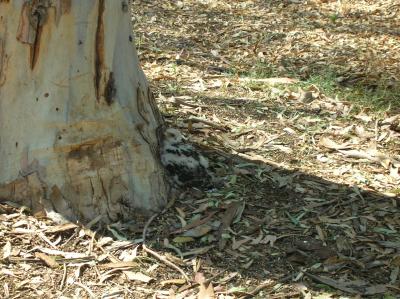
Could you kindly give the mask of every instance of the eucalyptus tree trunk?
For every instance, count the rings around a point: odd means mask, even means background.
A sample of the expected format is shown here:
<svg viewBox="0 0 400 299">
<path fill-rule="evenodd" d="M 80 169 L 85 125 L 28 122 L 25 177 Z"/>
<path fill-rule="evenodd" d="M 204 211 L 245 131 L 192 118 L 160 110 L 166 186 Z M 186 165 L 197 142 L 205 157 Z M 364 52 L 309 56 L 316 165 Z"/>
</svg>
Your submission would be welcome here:
<svg viewBox="0 0 400 299">
<path fill-rule="evenodd" d="M 105 222 L 131 219 L 136 212 L 157 211 L 165 205 L 168 188 L 159 157 L 159 149 L 162 121 L 144 75 L 139 65 L 131 30 L 129 0 L 0 0 L 0 199 L 13 201 L 28 206 L 35 212 L 54 211 L 71 220 L 78 219 L 88 221 L 100 215 Z"/>
</svg>

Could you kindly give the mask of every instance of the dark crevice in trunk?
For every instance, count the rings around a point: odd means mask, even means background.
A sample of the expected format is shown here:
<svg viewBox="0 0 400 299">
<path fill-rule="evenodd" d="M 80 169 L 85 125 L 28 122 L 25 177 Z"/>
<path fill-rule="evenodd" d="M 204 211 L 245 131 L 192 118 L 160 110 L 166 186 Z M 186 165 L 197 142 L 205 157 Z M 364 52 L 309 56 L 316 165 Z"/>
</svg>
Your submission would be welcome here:
<svg viewBox="0 0 400 299">
<path fill-rule="evenodd" d="M 96 97 L 99 102 L 100 100 L 101 94 L 100 90 L 101 86 L 102 74 L 104 66 L 104 23 L 103 18 L 105 7 L 105 0 L 99 0 L 98 13 L 97 26 L 95 42 L 95 52 L 96 50 L 95 57 L 95 87 Z"/>
<path fill-rule="evenodd" d="M 35 39 L 34 43 L 31 46 L 31 53 L 30 57 L 31 65 L 31 69 L 33 70 L 35 66 L 39 56 L 40 45 L 40 41 L 42 32 L 42 26 L 39 25 L 39 22 L 38 22 Z"/>
<path fill-rule="evenodd" d="M 116 89 L 114 76 L 113 72 L 110 72 L 108 82 L 107 80 L 107 85 L 106 85 L 104 94 L 105 96 L 105 100 L 109 106 L 110 105 L 113 103 L 117 91 Z"/>
</svg>

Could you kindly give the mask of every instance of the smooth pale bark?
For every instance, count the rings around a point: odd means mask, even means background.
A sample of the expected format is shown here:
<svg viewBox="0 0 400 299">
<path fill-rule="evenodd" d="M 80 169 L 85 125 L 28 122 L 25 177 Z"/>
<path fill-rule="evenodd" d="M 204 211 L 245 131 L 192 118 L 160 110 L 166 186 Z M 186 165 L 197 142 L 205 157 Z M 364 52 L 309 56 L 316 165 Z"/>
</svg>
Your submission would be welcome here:
<svg viewBox="0 0 400 299">
<path fill-rule="evenodd" d="M 34 212 L 53 210 L 70 219 L 90 220 L 101 214 L 105 222 L 130 219 L 137 212 L 158 210 L 165 205 L 168 189 L 163 169 L 159 161 L 159 149 L 162 121 L 144 76 L 140 68 L 131 33 L 129 1 L 113 0 L 14 0 L 10 1 L 0 0 L 0 198 L 14 201 L 31 207 Z"/>
</svg>

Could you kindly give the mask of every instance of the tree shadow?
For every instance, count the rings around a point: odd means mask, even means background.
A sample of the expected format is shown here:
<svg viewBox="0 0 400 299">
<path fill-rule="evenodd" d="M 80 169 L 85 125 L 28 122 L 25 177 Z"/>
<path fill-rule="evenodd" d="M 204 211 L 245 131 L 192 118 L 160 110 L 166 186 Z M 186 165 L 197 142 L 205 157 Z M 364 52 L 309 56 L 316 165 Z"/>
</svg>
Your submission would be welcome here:
<svg viewBox="0 0 400 299">
<path fill-rule="evenodd" d="M 179 198 L 174 207 L 183 213 L 188 229 L 182 229 L 182 223 L 173 210 L 153 222 L 152 226 L 157 233 L 150 234 L 148 244 L 161 252 L 166 250 L 159 240 L 169 239 L 170 250 L 177 256 L 202 260 L 208 278 L 219 271 L 236 273 L 237 277 L 230 282 L 233 287 L 236 281 L 252 281 L 251 286 L 265 280 L 284 281 L 289 285 L 295 281 L 303 281 L 312 290 L 316 292 L 326 289 L 346 288 L 346 284 L 341 279 L 346 276 L 346 282 L 353 282 L 353 287 L 347 286 L 348 293 L 358 293 L 364 296 L 372 294 L 376 289 L 378 294 L 392 292 L 390 278 L 395 266 L 390 266 L 400 247 L 399 230 L 399 198 L 388 197 L 378 192 L 336 183 L 319 176 L 311 175 L 300 171 L 283 169 L 276 164 L 268 164 L 262 159 L 248 159 L 227 153 L 216 152 L 212 147 L 208 149 L 211 161 L 225 164 L 225 186 L 211 190 L 188 190 Z M 197 236 L 206 225 L 210 228 L 210 232 Z M 376 286 L 381 284 L 389 286 L 386 291 Z M 357 287 L 355 280 L 362 280 L 365 282 Z M 201 254 L 189 254 L 201 250 L 207 251 Z M 331 279 L 330 284 L 323 281 L 327 277 Z M 371 286 L 370 293 L 365 289 Z M 190 223 L 198 224 L 191 227 Z M 251 291 L 250 285 L 246 292 Z"/>
<path fill-rule="evenodd" d="M 183 277 L 180 273 L 146 251 L 136 254 L 136 246 L 142 243 L 143 230 L 147 231 L 146 245 L 160 256 L 165 256 L 193 279 L 197 271 L 203 273 L 222 294 L 230 291 L 236 296 L 265 297 L 270 295 L 295 296 L 305 296 L 307 292 L 365 296 L 369 295 L 398 294 L 398 290 L 393 279 L 400 246 L 399 197 L 389 197 L 379 192 L 338 183 L 328 179 L 297 170 L 287 169 L 277 163 L 270 163 L 262 157 L 249 155 L 250 159 L 223 149 L 199 145 L 212 163 L 215 175 L 223 180 L 223 184 L 211 189 L 187 189 L 177 195 L 175 203 L 166 212 L 159 214 L 150 222 L 145 218 L 135 218 L 129 223 L 115 223 L 107 226 L 91 227 L 91 232 L 85 227 L 52 226 L 47 220 L 49 231 L 43 230 L 46 235 L 44 246 L 36 245 L 32 252 L 41 252 L 51 244 L 62 244 L 56 248 L 60 254 L 81 251 L 85 257 L 57 259 L 59 263 L 66 263 L 68 270 L 44 268 L 33 259 L 24 262 L 35 262 L 34 268 L 10 283 L 14 291 L 14 284 L 37 271 L 53 276 L 53 284 L 63 280 L 66 274 L 71 275 L 76 271 L 72 263 L 82 263 L 79 279 L 83 284 L 93 281 L 92 272 L 97 269 L 99 279 L 105 279 L 116 286 L 121 283 L 122 278 L 116 274 L 118 270 L 130 272 L 131 266 L 141 272 L 158 264 L 156 271 L 152 270 L 153 281 L 148 283 L 146 288 L 166 292 L 184 293 L 184 289 L 194 288 L 186 285 L 180 288 L 172 281 L 168 285 L 162 282 Z M 135 256 L 132 264 L 119 262 L 126 256 Z M 123 282 L 136 291 L 137 282 Z M 22 262 L 11 258 L 2 262 L 12 264 Z M 18 239 L 24 240 L 23 235 L 17 236 L 13 242 L 14 249 Z M 96 289 L 97 294 L 104 294 L 104 287 Z M 265 290 L 252 291 L 264 286 Z M 86 251 L 90 244 L 90 254 Z M 1 205 L 1 214 L 5 215 Z M 134 298 L 141 298 L 138 293 Z"/>
</svg>

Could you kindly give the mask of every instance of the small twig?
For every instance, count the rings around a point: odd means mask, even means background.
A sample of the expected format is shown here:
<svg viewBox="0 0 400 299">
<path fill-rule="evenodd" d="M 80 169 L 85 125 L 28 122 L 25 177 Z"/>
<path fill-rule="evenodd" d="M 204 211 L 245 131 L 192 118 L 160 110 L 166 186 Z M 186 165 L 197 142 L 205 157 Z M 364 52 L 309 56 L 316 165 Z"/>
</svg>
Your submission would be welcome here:
<svg viewBox="0 0 400 299">
<path fill-rule="evenodd" d="M 270 281 L 261 284 L 247 294 L 246 294 L 238 299 L 250 298 L 248 297 L 253 297 L 259 293 L 262 290 L 268 287 L 276 286 L 279 283 L 284 283 L 292 279 L 292 275 L 291 274 L 277 281 L 268 280 Z M 273 293 L 271 292 L 267 293 L 269 294 Z M 276 291 L 275 289 L 274 291 Z"/>
<path fill-rule="evenodd" d="M 88 255 L 92 255 L 93 250 L 94 246 L 95 239 L 96 233 L 95 231 L 92 236 L 91 240 L 88 246 Z"/>
<path fill-rule="evenodd" d="M 86 286 L 81 283 L 77 282 L 74 282 L 74 284 L 84 289 L 88 294 L 91 298 L 96 298 L 95 294 Z"/>
<path fill-rule="evenodd" d="M 239 298 L 242 299 L 253 297 L 257 294 L 262 290 L 268 287 L 269 287 L 273 286 L 277 284 L 277 282 L 269 280 L 268 281 L 261 284 L 245 295 Z"/>
<path fill-rule="evenodd" d="M 209 126 L 217 129 L 223 131 L 227 131 L 226 127 L 223 126 L 207 120 L 200 118 L 195 117 L 191 117 L 186 121 L 189 122 L 198 122 L 203 123 Z"/>
<path fill-rule="evenodd" d="M 278 78 L 262 78 L 258 79 L 254 78 L 239 78 L 239 81 L 242 82 L 249 82 L 262 83 L 274 85 L 277 84 L 291 84 L 298 83 L 299 81 L 299 80 L 291 78 L 282 77 L 282 78 L 276 77 Z"/>
<path fill-rule="evenodd" d="M 271 296 L 268 296 L 268 298 L 273 299 L 290 298 L 300 298 L 300 296 L 299 291 L 292 291 L 294 292 L 285 293 L 287 292 Z"/>
<path fill-rule="evenodd" d="M 224 270 L 217 273 L 211 277 L 205 280 L 204 283 L 206 285 L 207 285 L 213 281 L 216 278 L 220 276 L 225 273 L 225 270 Z M 180 293 L 181 293 L 188 290 L 198 286 L 201 284 L 199 283 L 195 283 L 191 285 L 186 285 L 182 287 L 177 291 Z"/>
<path fill-rule="evenodd" d="M 116 290 L 114 291 L 110 291 L 110 293 L 107 293 L 102 295 L 102 299 L 111 298 L 121 298 L 123 297 L 124 291 L 122 290 Z"/>
<path fill-rule="evenodd" d="M 99 281 L 101 280 L 102 276 L 97 266 L 97 264 L 94 264 L 94 267 L 93 267 L 98 277 Z"/>
<path fill-rule="evenodd" d="M 182 275 L 186 280 L 186 281 L 190 282 L 190 280 L 189 278 L 186 274 L 181 268 L 170 261 L 165 257 L 160 255 L 154 251 L 150 249 L 144 244 L 142 246 L 144 250 L 145 251 L 150 254 L 152 255 L 172 268 L 176 270 L 180 273 L 182 274 Z"/>
<path fill-rule="evenodd" d="M 117 258 L 111 253 L 107 251 L 101 246 L 96 242 L 96 247 L 100 249 L 103 253 L 107 255 L 107 256 L 111 261 L 112 262 L 117 262 L 121 261 Z"/>
<path fill-rule="evenodd" d="M 146 223 L 143 230 L 142 235 L 142 241 L 143 245 L 145 244 L 147 232 L 148 229 L 153 220 L 160 214 L 162 213 L 157 213 L 153 215 L 152 215 Z"/>
<path fill-rule="evenodd" d="M 42 232 L 38 232 L 37 235 L 44 241 L 48 244 L 55 249 L 58 249 L 58 247 L 45 236 Z"/>
<path fill-rule="evenodd" d="M 181 99 L 176 98 L 174 99 L 175 103 L 186 106 L 194 108 L 210 108 L 210 106 L 198 104 L 195 104 L 189 103 Z"/>
<path fill-rule="evenodd" d="M 173 197 L 167 204 L 165 208 L 160 212 L 156 213 L 149 218 L 144 227 L 142 234 L 142 243 L 145 244 L 148 229 L 150 226 L 150 225 L 154 219 L 160 215 L 161 215 L 168 211 L 174 204 L 176 200 L 176 197 Z"/>
<path fill-rule="evenodd" d="M 240 153 L 236 153 L 236 155 L 242 159 L 246 160 L 250 160 L 252 162 L 256 164 L 267 164 L 277 168 L 282 168 L 282 163 L 278 163 L 271 160 L 265 158 L 259 155 L 253 155 L 251 156 L 246 154 Z"/>
<path fill-rule="evenodd" d="M 400 288 L 393 285 L 387 285 L 387 287 L 394 290 L 398 292 L 400 292 Z"/>
<path fill-rule="evenodd" d="M 182 274 L 186 281 L 190 282 L 190 279 L 182 269 L 170 261 L 165 257 L 160 255 L 156 252 L 148 248 L 145 243 L 146 239 L 147 231 L 150 225 L 155 218 L 160 215 L 165 213 L 173 204 L 176 200 L 172 200 L 166 207 L 162 212 L 156 213 L 149 218 L 144 227 L 142 235 L 142 247 L 144 251 L 152 255 L 169 266 L 176 270 L 180 273 Z"/>
<path fill-rule="evenodd" d="M 65 285 L 67 277 L 67 267 L 65 263 L 63 265 L 63 275 L 60 285 L 60 290 L 62 291 Z"/>
</svg>

